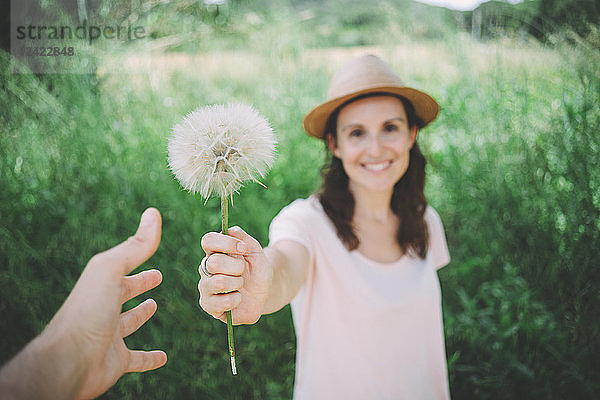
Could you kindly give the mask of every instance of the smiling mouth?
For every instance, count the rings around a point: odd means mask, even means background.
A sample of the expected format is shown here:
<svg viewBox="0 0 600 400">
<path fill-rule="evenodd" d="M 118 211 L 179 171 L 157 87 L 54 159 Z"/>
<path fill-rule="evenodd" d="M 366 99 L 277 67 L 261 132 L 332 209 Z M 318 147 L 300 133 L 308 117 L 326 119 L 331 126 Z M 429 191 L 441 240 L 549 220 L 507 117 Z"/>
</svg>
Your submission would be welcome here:
<svg viewBox="0 0 600 400">
<path fill-rule="evenodd" d="M 365 164 L 361 164 L 363 167 L 370 171 L 377 172 L 381 171 L 389 167 L 392 163 L 392 161 L 383 161 L 385 162 L 373 163 Z"/>
</svg>

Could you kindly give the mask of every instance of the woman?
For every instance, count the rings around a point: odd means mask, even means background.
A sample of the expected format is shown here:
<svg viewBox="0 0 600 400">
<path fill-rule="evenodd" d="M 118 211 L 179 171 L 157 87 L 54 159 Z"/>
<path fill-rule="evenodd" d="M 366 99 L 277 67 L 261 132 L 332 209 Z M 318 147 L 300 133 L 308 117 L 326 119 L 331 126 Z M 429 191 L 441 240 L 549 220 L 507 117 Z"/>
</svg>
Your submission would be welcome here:
<svg viewBox="0 0 600 400">
<path fill-rule="evenodd" d="M 449 399 L 441 310 L 440 290 L 436 271 L 450 261 L 440 217 L 426 202 L 424 194 L 425 160 L 416 143 L 417 132 L 438 116 L 439 106 L 428 94 L 404 86 L 399 77 L 379 58 L 370 55 L 356 58 L 337 72 L 330 85 L 327 101 L 313 109 L 303 120 L 307 133 L 324 140 L 332 155 L 330 166 L 323 172 L 323 186 L 318 194 L 296 201 L 284 208 L 270 225 L 270 245 L 262 250 L 258 242 L 239 228 L 232 228 L 228 236 L 208 232 L 201 241 L 207 255 L 200 267 L 200 304 L 206 312 L 225 322 L 225 310 L 232 310 L 234 324 L 254 323 L 264 314 L 275 312 L 290 302 L 297 336 L 297 354 L 294 399 Z"/>
</svg>

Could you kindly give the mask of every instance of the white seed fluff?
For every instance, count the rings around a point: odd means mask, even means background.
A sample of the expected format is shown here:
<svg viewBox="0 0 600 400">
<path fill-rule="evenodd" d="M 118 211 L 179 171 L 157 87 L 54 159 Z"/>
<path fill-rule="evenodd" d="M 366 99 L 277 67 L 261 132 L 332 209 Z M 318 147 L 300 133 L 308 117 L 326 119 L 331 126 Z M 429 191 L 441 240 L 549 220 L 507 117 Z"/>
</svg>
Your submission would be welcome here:
<svg viewBox="0 0 600 400">
<path fill-rule="evenodd" d="M 238 102 L 224 105 L 212 105 L 199 108 L 189 114 L 179 123 L 174 126 L 168 142 L 168 157 L 169 167 L 184 188 L 192 193 L 199 193 L 207 200 L 214 190 L 224 199 L 239 190 L 244 180 L 257 180 L 265 175 L 271 167 L 274 159 L 276 142 L 273 130 L 266 119 L 250 106 Z"/>
</svg>

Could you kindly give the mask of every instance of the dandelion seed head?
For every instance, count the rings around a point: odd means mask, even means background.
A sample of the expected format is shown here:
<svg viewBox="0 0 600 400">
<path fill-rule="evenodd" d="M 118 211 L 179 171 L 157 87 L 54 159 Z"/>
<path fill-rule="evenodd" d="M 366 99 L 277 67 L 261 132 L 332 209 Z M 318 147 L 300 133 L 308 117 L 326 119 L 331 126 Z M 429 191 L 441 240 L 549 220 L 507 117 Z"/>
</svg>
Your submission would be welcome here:
<svg viewBox="0 0 600 400">
<path fill-rule="evenodd" d="M 276 143 L 273 131 L 266 119 L 250 106 L 238 102 L 224 105 L 213 105 L 202 107 L 190 113 L 180 122 L 173 127 L 168 143 L 168 157 L 169 167 L 184 188 L 192 193 L 199 193 L 207 200 L 214 191 L 222 197 L 227 197 L 238 191 L 246 180 L 257 180 L 264 177 L 273 164 Z"/>
</svg>

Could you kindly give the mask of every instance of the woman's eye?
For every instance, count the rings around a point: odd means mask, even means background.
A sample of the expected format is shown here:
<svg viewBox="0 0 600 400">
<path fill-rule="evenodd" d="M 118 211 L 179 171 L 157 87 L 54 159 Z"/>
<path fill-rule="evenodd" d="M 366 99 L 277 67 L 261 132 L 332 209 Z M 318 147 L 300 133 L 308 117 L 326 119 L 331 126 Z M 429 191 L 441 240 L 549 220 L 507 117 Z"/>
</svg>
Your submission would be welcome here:
<svg viewBox="0 0 600 400">
<path fill-rule="evenodd" d="M 398 130 L 398 127 L 394 124 L 386 124 L 384 127 L 384 131 L 387 132 L 394 132 Z"/>
<path fill-rule="evenodd" d="M 363 132 L 363 131 L 359 129 L 355 129 L 350 132 L 350 137 L 358 137 L 362 136 Z"/>
</svg>

